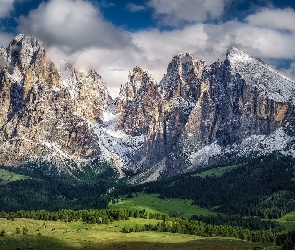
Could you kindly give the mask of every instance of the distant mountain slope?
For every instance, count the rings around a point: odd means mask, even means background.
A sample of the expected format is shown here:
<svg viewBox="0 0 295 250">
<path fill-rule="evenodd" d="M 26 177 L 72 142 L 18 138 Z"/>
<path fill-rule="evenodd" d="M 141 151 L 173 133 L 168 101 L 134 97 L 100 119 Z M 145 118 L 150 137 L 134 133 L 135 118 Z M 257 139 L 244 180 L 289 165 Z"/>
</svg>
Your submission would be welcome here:
<svg viewBox="0 0 295 250">
<path fill-rule="evenodd" d="M 68 64 L 61 70 L 46 59 L 45 47 L 36 38 L 25 35 L 18 35 L 7 48 L 0 48 L 0 135 L 0 162 L 7 165 L 17 165 L 30 161 L 41 161 L 52 162 L 68 172 L 75 166 L 68 161 L 75 162 L 79 167 L 83 163 L 90 163 L 96 159 L 110 161 L 122 177 L 129 171 L 133 172 L 134 177 L 130 182 L 141 182 L 154 180 L 164 173 L 170 175 L 183 172 L 213 163 L 225 154 L 243 157 L 252 153 L 265 154 L 276 151 L 295 156 L 294 145 L 294 103 L 295 83 L 256 59 L 235 48 L 229 49 L 225 60 L 216 62 L 209 66 L 204 61 L 189 54 L 179 54 L 173 57 L 161 82 L 157 83 L 149 73 L 138 67 L 129 74 L 127 83 L 122 84 L 119 97 L 114 100 L 110 97 L 106 85 L 99 74 L 93 70 L 84 72 Z"/>
<path fill-rule="evenodd" d="M 212 212 L 223 213 L 229 215 L 237 214 L 241 216 L 257 216 L 270 219 L 279 218 L 285 214 L 295 210 L 295 197 L 294 166 L 295 160 L 289 156 L 283 156 L 277 153 L 273 153 L 266 156 L 262 156 L 255 159 L 248 158 L 249 162 L 242 164 L 238 164 L 231 167 L 222 167 L 228 169 L 220 176 L 220 168 L 211 168 L 210 173 L 216 171 L 216 175 L 212 174 L 206 175 L 209 171 L 205 171 L 201 169 L 197 170 L 196 173 L 188 173 L 180 175 L 154 182 L 147 183 L 137 187 L 137 192 L 144 191 L 147 193 L 158 193 L 161 198 L 170 198 L 193 199 L 195 205 L 199 205 L 212 211 Z"/>
</svg>

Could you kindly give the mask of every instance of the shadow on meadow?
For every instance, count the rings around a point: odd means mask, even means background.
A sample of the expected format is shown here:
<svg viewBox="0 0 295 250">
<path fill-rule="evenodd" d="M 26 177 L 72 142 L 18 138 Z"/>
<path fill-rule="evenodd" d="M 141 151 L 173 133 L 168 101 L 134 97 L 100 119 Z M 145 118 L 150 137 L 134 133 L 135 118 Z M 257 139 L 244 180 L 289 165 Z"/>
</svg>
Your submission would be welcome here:
<svg viewBox="0 0 295 250">
<path fill-rule="evenodd" d="M 158 242 L 136 241 L 128 241 L 124 242 L 120 241 L 110 242 L 95 242 L 87 240 L 79 240 L 72 241 L 68 239 L 64 241 L 56 239 L 57 238 L 38 236 L 20 236 L 16 237 L 12 235 L 12 236 L 0 238 L 0 249 L 3 250 L 83 250 L 153 250 L 222 250 L 237 250 L 235 249 L 244 250 L 242 249 L 249 250 L 257 246 L 263 247 L 267 245 L 249 242 L 245 242 L 237 240 L 225 239 L 203 239 L 185 242 L 186 243 L 164 243 Z"/>
<path fill-rule="evenodd" d="M 139 242 L 117 242 L 105 244 L 99 243 L 91 243 L 87 244 L 84 248 L 79 248 L 77 249 L 90 250 L 234 250 L 239 249 L 244 250 L 254 249 L 255 246 L 266 246 L 264 245 L 260 245 L 256 243 L 244 242 L 239 241 L 221 240 L 211 240 L 201 239 L 203 240 L 191 241 L 184 243 L 168 243 L 137 241 Z M 74 250 L 77 248 L 71 248 Z"/>
<path fill-rule="evenodd" d="M 0 239 L 0 249 L 3 250 L 57 250 L 77 250 L 82 248 L 71 248 L 73 247 L 66 244 L 66 243 L 55 238 L 40 236 L 36 236 L 28 235 L 24 236 L 14 235 L 10 235 L 12 236 L 2 237 Z"/>
</svg>

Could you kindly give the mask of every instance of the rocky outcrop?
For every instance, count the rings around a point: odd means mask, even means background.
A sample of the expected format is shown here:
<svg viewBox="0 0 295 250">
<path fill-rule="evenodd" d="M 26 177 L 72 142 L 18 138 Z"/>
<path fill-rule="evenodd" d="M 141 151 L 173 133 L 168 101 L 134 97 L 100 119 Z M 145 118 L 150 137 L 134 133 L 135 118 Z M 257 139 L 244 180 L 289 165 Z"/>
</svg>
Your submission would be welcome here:
<svg viewBox="0 0 295 250">
<path fill-rule="evenodd" d="M 164 169 L 168 174 L 185 171 L 208 163 L 211 157 L 228 152 L 235 152 L 236 156 L 249 152 L 268 153 L 273 150 L 287 150 L 292 140 L 288 135 L 293 135 L 294 128 L 290 126 L 294 111 L 294 97 L 295 83 L 270 68 L 254 58 L 232 47 L 228 52 L 225 60 L 216 62 L 209 66 L 205 65 L 204 61 L 197 59 L 188 54 L 180 54 L 174 57 L 168 67 L 167 72 L 158 87 L 161 95 L 149 95 L 150 100 L 155 100 L 156 105 L 149 110 L 148 120 L 143 119 L 144 115 L 138 109 L 142 103 L 144 94 L 136 92 L 128 102 L 128 112 L 122 112 L 122 117 L 129 117 L 133 122 L 129 122 L 126 118 L 120 120 L 121 128 L 127 133 L 133 134 L 137 127 L 133 125 L 148 128 L 138 132 L 146 135 L 146 151 L 144 163 L 152 166 L 165 160 Z M 153 120 L 152 124 L 159 124 L 156 128 L 149 125 L 149 120 Z M 272 138 L 272 146 L 267 145 L 270 143 L 267 138 Z M 153 118 L 157 118 L 158 123 Z"/>
<path fill-rule="evenodd" d="M 225 153 L 230 153 L 236 156 L 244 156 L 254 152 L 264 155 L 275 150 L 295 156 L 295 99 L 295 83 L 258 60 L 234 48 L 228 50 L 225 60 L 216 62 L 209 66 L 204 61 L 189 54 L 179 54 L 173 57 L 161 82 L 157 83 L 147 71 L 137 67 L 129 74 L 128 81 L 121 86 L 119 97 L 114 100 L 110 98 L 106 85 L 99 74 L 93 70 L 83 72 L 68 63 L 60 73 L 52 62 L 47 61 L 44 46 L 35 38 L 20 34 L 5 48 L 0 48 L 0 163 L 14 165 L 27 161 L 44 160 L 54 162 L 64 168 L 68 168 L 67 161 L 71 160 L 78 163 L 93 160 L 97 158 L 112 162 L 117 168 L 120 176 L 124 176 L 124 168 L 138 173 L 131 182 L 153 180 L 163 173 L 172 174 L 187 171 L 214 162 L 215 156 L 221 156 Z"/>
<path fill-rule="evenodd" d="M 162 100 L 159 86 L 148 72 L 144 71 L 141 68 L 137 67 L 133 69 L 133 73 L 129 75 L 129 80 L 126 84 L 121 86 L 119 97 L 117 103 L 118 110 L 121 114 L 120 118 L 118 122 L 118 129 L 122 129 L 125 133 L 130 134 L 134 136 L 138 135 L 145 134 L 149 135 L 155 128 L 159 122 L 159 109 L 160 101 Z"/>
<path fill-rule="evenodd" d="M 87 73 L 75 69 L 70 75 L 63 83 L 64 87 L 67 89 L 71 96 L 71 100 L 73 101 L 73 107 L 75 112 L 84 117 L 92 122 L 97 122 L 101 119 L 103 112 L 104 108 L 109 102 L 111 98 L 104 82 L 102 78 L 95 70 L 91 70 Z"/>
<path fill-rule="evenodd" d="M 217 144 L 219 148 L 218 154 L 233 148 L 238 151 L 245 147 L 251 150 L 251 146 L 253 146 L 253 150 L 260 151 L 251 144 L 247 145 L 244 142 L 249 138 L 260 135 L 269 136 L 282 127 L 283 124 L 288 118 L 287 114 L 293 104 L 292 98 L 294 97 L 295 83 L 274 71 L 270 68 L 254 58 L 234 48 L 228 51 L 227 56 L 224 62 L 216 62 L 203 72 L 201 88 L 201 94 L 197 101 L 195 106 L 190 114 L 189 119 L 181 138 L 179 142 L 179 146 L 185 155 L 197 155 L 197 157 L 202 158 L 197 152 L 213 144 L 215 149 Z M 277 138 L 278 148 L 286 143 Z M 189 164 L 199 163 L 196 158 L 192 157 L 193 161 Z M 284 133 L 290 133 L 289 129 L 284 126 Z"/>
<path fill-rule="evenodd" d="M 18 35 L 6 49 L 1 47 L 1 59 L 2 65 L 0 77 L 0 103 L 2 107 L 0 117 L 0 146 L 2 153 L 0 157 L 1 163 L 12 165 L 16 165 L 29 160 L 41 160 L 52 161 L 64 167 L 64 160 L 70 160 L 81 161 L 101 156 L 97 142 L 97 138 L 93 130 L 91 121 L 96 121 L 101 119 L 103 106 L 108 102 L 109 95 L 100 76 L 93 70 L 86 74 L 74 71 L 66 81 L 62 82 L 59 74 L 53 63 L 47 61 L 44 47 L 36 38 L 23 35 Z"/>
</svg>

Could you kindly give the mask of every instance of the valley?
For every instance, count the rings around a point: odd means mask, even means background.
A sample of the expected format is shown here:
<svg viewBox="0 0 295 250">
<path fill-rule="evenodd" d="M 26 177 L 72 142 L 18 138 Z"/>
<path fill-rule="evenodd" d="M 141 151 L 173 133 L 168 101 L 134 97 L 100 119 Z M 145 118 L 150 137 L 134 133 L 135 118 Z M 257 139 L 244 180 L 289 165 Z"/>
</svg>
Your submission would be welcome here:
<svg viewBox="0 0 295 250">
<path fill-rule="evenodd" d="M 291 250 L 295 244 L 294 226 L 295 196 L 295 82 L 260 61 L 236 48 L 228 48 L 224 61 L 218 60 L 210 65 L 193 55 L 180 53 L 173 57 L 162 80 L 158 84 L 149 72 L 137 66 L 129 74 L 125 83 L 121 85 L 119 96 L 112 99 L 106 84 L 95 69 L 85 71 L 73 65 L 56 65 L 48 59 L 45 45 L 35 37 L 19 34 L 7 46 L 0 49 L 0 242 L 0 249 L 83 249 L 88 250 L 103 249 L 253 249 L 257 246 L 268 249 Z"/>
<path fill-rule="evenodd" d="M 252 249 L 257 246 L 281 250 L 281 246 L 274 246 L 273 242 L 280 235 L 294 230 L 292 206 L 287 209 L 271 203 L 264 209 L 279 209 L 280 216 L 275 220 L 268 220 L 262 215 L 241 216 L 240 210 L 230 210 L 226 209 L 220 212 L 222 207 L 230 207 L 226 200 L 219 204 L 217 199 L 210 201 L 210 195 L 217 180 L 223 181 L 233 175 L 235 179 L 243 178 L 247 175 L 249 184 L 253 185 L 249 171 L 252 167 L 257 169 L 254 176 L 257 183 L 263 183 L 264 179 L 272 177 L 258 174 L 266 167 L 272 172 L 278 166 L 278 171 L 273 173 L 276 178 L 281 181 L 278 185 L 284 184 L 283 189 L 291 191 L 286 184 L 293 186 L 293 164 L 292 160 L 276 155 L 269 155 L 248 163 L 242 163 L 228 164 L 172 177 L 153 182 L 137 185 L 126 185 L 124 180 L 117 182 L 109 182 L 110 187 L 113 186 L 112 191 L 103 197 L 107 203 L 97 201 L 96 205 L 85 200 L 81 203 L 81 198 L 87 194 L 89 201 L 92 201 L 89 189 L 83 186 L 91 175 L 91 170 L 86 168 L 83 174 L 76 173 L 81 179 L 77 182 L 72 179 L 59 179 L 64 181 L 64 185 L 79 185 L 81 196 L 74 192 L 75 197 L 65 193 L 63 199 L 59 199 L 58 206 L 51 212 L 43 210 L 32 212 L 26 211 L 2 213 L 1 225 L 0 230 L 5 230 L 5 235 L 0 238 L 3 250 L 15 248 L 23 241 L 27 249 L 30 245 L 37 249 L 49 250 L 54 249 L 132 249 L 178 249 L 233 249 Z M 261 192 L 267 195 L 268 185 L 260 185 L 260 189 L 255 189 L 255 194 L 249 189 L 240 190 L 244 195 L 243 199 L 236 199 L 231 186 L 227 185 L 227 189 L 219 189 L 222 193 L 231 191 L 233 202 L 238 202 L 239 208 L 245 200 L 256 200 L 255 196 Z M 58 181 L 52 182 L 49 176 L 43 176 L 34 172 L 35 176 L 28 179 L 3 184 L 0 188 L 10 187 L 14 195 L 13 200 L 20 202 L 14 184 L 25 181 L 34 183 L 38 178 L 40 186 L 44 182 L 50 181 L 52 186 L 57 185 Z M 106 213 L 111 214 L 115 211 L 129 215 L 123 219 L 102 219 L 99 210 L 75 210 L 63 210 L 75 207 L 78 203 L 83 208 L 99 206 L 107 208 Z M 204 190 L 202 194 L 207 196 L 209 206 L 204 203 L 200 207 L 193 195 L 198 195 L 197 189 L 193 186 L 203 180 Z M 209 229 L 197 231 L 195 236 L 187 231 L 193 224 L 188 224 L 187 218 L 193 223 L 197 223 Z M 104 170 L 108 174 L 97 175 L 97 184 L 89 179 L 88 187 L 91 181 L 95 185 L 109 180 L 109 174 L 108 167 L 104 166 Z M 186 187 L 178 184 L 184 181 L 189 183 L 196 192 L 184 191 Z M 5 206 L 4 200 L 9 201 L 6 196 L 0 196 L 1 209 L 6 210 L 12 206 Z M 32 207 L 53 208 L 49 204 L 45 206 L 32 200 Z M 38 192 L 45 197 L 43 189 L 36 188 L 34 197 L 38 197 Z M 292 172 L 280 171 L 287 166 L 292 166 Z M 216 230 L 216 235 L 208 234 L 210 228 Z M 252 240 L 247 240 L 248 234 L 252 234 Z M 288 204 L 293 198 L 287 202 L 282 200 L 282 204 Z M 87 213 L 92 213 L 93 217 L 86 217 Z M 187 178 L 195 178 L 194 184 L 192 180 L 188 181 Z M 267 236 L 271 227 L 272 236 Z M 177 224 L 182 229 L 174 229 Z M 23 233 L 23 228 L 27 228 L 25 235 Z M 16 228 L 20 228 L 20 232 L 16 233 Z M 273 189 L 274 193 L 282 191 Z M 179 195 L 178 188 L 183 192 Z M 66 213 L 73 214 L 70 218 Z M 67 198 L 71 203 L 66 204 Z M 47 220 L 42 219 L 46 214 Z M 269 193 L 269 198 L 274 194 Z M 57 201 L 52 200 L 57 206 Z M 270 182 L 273 188 L 274 182 Z M 246 238 L 240 239 L 241 235 Z M 24 207 L 27 205 L 19 203 Z M 58 190 L 53 191 L 58 194 Z M 60 212 L 55 212 L 58 208 Z M 95 222 L 98 218 L 100 222 Z M 158 228 L 162 223 L 162 228 Z M 290 182 L 286 181 L 288 177 Z M 64 188 L 68 190 L 69 186 Z M 276 161 L 272 161 L 275 157 Z"/>
</svg>

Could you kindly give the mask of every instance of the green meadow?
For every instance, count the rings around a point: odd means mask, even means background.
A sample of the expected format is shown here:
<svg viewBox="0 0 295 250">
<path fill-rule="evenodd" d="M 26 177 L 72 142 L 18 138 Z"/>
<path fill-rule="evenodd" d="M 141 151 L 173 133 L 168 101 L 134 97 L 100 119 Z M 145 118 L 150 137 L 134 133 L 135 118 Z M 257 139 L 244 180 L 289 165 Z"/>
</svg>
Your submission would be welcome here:
<svg viewBox="0 0 295 250">
<path fill-rule="evenodd" d="M 109 209 L 121 208 L 125 208 L 131 210 L 141 210 L 145 209 L 147 213 L 174 214 L 178 214 L 184 218 L 189 219 L 193 215 L 217 215 L 209 210 L 196 205 L 192 205 L 192 200 L 176 199 L 160 199 L 157 194 L 150 194 L 140 193 L 135 195 L 131 198 L 125 198 L 117 203 L 115 204 L 109 204 Z"/>
<path fill-rule="evenodd" d="M 277 221 L 281 223 L 285 226 L 286 230 L 287 231 L 292 232 L 290 231 L 295 231 L 295 211 L 291 211 L 293 212 L 288 213 L 282 217 L 277 220 Z"/>
<path fill-rule="evenodd" d="M 198 236 L 178 234 L 154 232 L 144 232 L 123 234 L 121 231 L 124 226 L 128 227 L 136 224 L 140 225 L 146 223 L 156 223 L 156 220 L 139 219 L 131 218 L 128 220 L 116 222 L 110 225 L 92 224 L 85 224 L 81 222 L 76 222 L 68 223 L 57 221 L 39 221 L 28 219 L 16 219 L 12 221 L 4 219 L 0 219 L 0 230 L 5 229 L 5 236 L 0 237 L 0 250 L 28 249 L 31 248 L 35 250 L 78 250 L 82 249 L 87 250 L 111 250 L 115 249 L 146 250 L 158 249 L 165 250 L 193 250 L 211 250 L 216 249 L 221 250 L 252 249 L 256 246 L 267 247 L 266 249 L 281 249 L 279 248 L 268 248 L 267 244 L 248 242 L 232 238 L 223 238 L 217 237 L 203 238 Z M 25 236 L 23 234 L 23 228 L 27 228 Z M 20 230 L 19 234 L 16 232 L 18 227 Z"/>
<path fill-rule="evenodd" d="M 25 179 L 29 179 L 30 177 L 18 174 L 15 173 L 4 169 L 0 169 L 0 185 L 6 185 L 8 183 L 16 181 Z"/>
<path fill-rule="evenodd" d="M 214 175 L 218 177 L 220 177 L 226 172 L 233 170 L 235 168 L 239 167 L 238 165 L 235 165 L 231 166 L 219 167 L 211 169 L 198 173 L 194 174 L 194 176 L 198 176 L 202 178 L 204 178 L 208 176 L 212 176 Z"/>
</svg>

